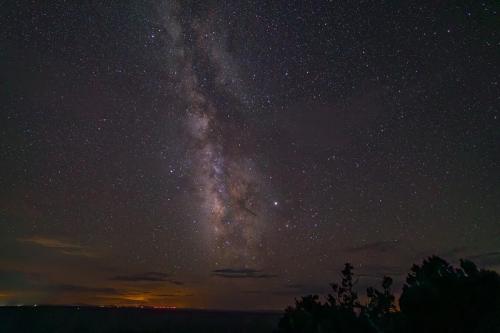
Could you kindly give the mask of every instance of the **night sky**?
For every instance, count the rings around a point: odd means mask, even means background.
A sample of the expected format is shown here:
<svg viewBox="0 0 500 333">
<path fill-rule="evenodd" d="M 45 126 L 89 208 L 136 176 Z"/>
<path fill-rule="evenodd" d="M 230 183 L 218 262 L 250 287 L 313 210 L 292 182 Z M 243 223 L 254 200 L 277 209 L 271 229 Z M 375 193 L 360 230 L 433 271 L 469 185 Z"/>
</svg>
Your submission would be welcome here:
<svg viewBox="0 0 500 333">
<path fill-rule="evenodd" d="M 377 284 L 385 273 L 393 277 L 399 289 L 410 266 L 435 253 L 454 263 L 460 258 L 470 258 L 482 267 L 500 270 L 500 184 L 499 180 L 500 30 L 497 1 L 251 1 L 140 1 L 38 2 L 10 1 L 0 5 L 0 305 L 37 304 L 143 305 L 228 309 L 281 309 L 299 295 L 328 292 L 328 283 L 337 280 L 344 261 L 351 261 L 360 277 L 358 288 Z"/>
</svg>

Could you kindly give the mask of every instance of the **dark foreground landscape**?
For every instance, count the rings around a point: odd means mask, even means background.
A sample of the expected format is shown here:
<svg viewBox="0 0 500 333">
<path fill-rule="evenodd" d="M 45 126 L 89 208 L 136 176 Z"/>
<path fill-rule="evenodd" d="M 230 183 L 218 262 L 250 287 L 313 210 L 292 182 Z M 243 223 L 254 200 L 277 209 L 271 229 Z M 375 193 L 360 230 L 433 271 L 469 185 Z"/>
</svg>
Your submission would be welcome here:
<svg viewBox="0 0 500 333">
<path fill-rule="evenodd" d="M 342 277 L 340 283 L 330 283 L 331 291 L 328 295 L 308 295 L 295 299 L 295 304 L 287 307 L 283 313 L 279 311 L 269 312 L 217 311 L 144 307 L 39 306 L 12 306 L 0 307 L 0 332 L 226 332 L 335 333 L 445 333 L 500 333 L 500 275 L 494 271 L 479 268 L 470 260 L 461 260 L 459 268 L 434 255 L 424 260 L 421 265 L 413 264 L 398 298 L 393 293 L 393 278 L 384 275 L 381 283 L 382 289 L 371 287 L 366 288 L 366 297 L 360 298 L 356 286 L 359 280 L 352 265 L 347 262 L 341 273 Z"/>
<path fill-rule="evenodd" d="M 279 320 L 280 313 L 226 311 L 183 310 L 161 309 L 79 307 L 49 306 L 41 306 L 31 307 L 0 307 L 0 332 L 14 332 L 19 333 L 26 332 L 49 333 L 68 332 L 83 333 L 90 332 L 94 333 L 104 332 L 108 333 L 115 332 L 146 332 L 150 333 L 185 332 L 272 332 Z"/>
</svg>

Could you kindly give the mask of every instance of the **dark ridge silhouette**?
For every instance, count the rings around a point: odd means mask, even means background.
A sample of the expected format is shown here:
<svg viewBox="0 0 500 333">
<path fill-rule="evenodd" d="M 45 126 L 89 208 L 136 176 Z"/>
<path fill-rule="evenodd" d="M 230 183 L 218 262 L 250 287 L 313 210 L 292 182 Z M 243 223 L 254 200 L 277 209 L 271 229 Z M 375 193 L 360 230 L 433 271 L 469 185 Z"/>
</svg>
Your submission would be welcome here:
<svg viewBox="0 0 500 333">
<path fill-rule="evenodd" d="M 366 290 L 367 301 L 361 303 L 354 289 L 355 283 L 352 264 L 346 263 L 342 275 L 341 284 L 331 284 L 332 293 L 326 296 L 326 302 L 321 302 L 319 295 L 309 295 L 295 301 L 295 305 L 287 308 L 279 323 L 278 332 L 349 332 L 353 333 L 360 332 L 374 333 L 385 332 L 435 332 L 464 333 L 468 332 L 487 333 L 500 333 L 500 277 L 496 272 L 477 268 L 473 262 L 461 259 L 459 268 L 454 267 L 444 260 L 435 255 L 424 260 L 421 265 L 413 265 L 404 285 L 399 301 L 399 309 L 395 303 L 396 297 L 391 293 L 392 278 L 383 277 L 381 290 L 371 287 Z"/>
<path fill-rule="evenodd" d="M 122 307 L 108 307 L 104 308 L 88 306 L 58 306 L 0 307 L 0 333 L 126 333 L 223 333 L 227 332 L 248 333 L 269 333 L 273 331 L 281 314 L 274 312 L 216 311 L 215 310 L 165 309 Z"/>
</svg>

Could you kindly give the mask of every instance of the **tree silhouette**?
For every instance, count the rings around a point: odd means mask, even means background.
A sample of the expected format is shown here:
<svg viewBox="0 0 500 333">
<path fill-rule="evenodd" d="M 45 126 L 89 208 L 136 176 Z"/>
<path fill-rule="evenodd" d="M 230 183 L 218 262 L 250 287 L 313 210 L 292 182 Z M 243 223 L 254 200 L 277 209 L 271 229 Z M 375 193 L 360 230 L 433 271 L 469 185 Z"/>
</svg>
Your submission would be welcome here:
<svg viewBox="0 0 500 333">
<path fill-rule="evenodd" d="M 414 265 L 406 280 L 400 300 L 400 307 L 406 323 L 405 329 L 409 332 L 500 332 L 500 277 L 496 272 L 478 269 L 472 262 L 462 260 L 458 269 L 453 268 L 449 263 L 438 257 L 434 256 L 425 260 L 421 266 Z"/>
<path fill-rule="evenodd" d="M 284 315 L 279 322 L 279 330 L 282 332 L 308 333 L 317 332 L 342 332 L 363 333 L 374 332 L 366 318 L 358 316 L 360 305 L 357 294 L 354 290 L 353 266 L 347 262 L 342 272 L 342 279 L 340 284 L 332 283 L 331 286 L 333 293 L 327 296 L 327 302 L 322 303 L 319 299 L 319 295 L 309 295 L 295 301 L 295 306 L 286 308 Z"/>
<path fill-rule="evenodd" d="M 377 318 L 383 316 L 387 314 L 395 311 L 395 306 L 394 304 L 395 298 L 392 294 L 390 289 L 392 285 L 393 281 L 389 276 L 384 276 L 382 283 L 382 289 L 384 290 L 380 291 L 372 287 L 367 288 L 367 295 L 369 299 L 369 302 L 366 307 L 366 313 L 368 314 L 373 318 Z"/>
<path fill-rule="evenodd" d="M 310 295 L 301 298 L 300 300 L 295 300 L 295 307 L 288 307 L 285 311 L 285 315 L 280 321 L 279 326 L 281 331 L 286 332 L 321 332 L 321 328 L 324 324 L 323 322 L 326 317 L 326 308 L 319 300 L 319 295 Z"/>
<path fill-rule="evenodd" d="M 342 280 L 340 284 L 331 284 L 333 292 L 326 297 L 327 301 L 322 303 L 318 295 L 312 295 L 296 300 L 295 305 L 287 308 L 279 324 L 279 332 L 406 332 L 424 332 L 463 333 L 467 332 L 484 333 L 500 333 L 500 277 L 496 272 L 480 269 L 471 261 L 461 260 L 459 269 L 454 267 L 444 260 L 435 255 L 424 260 L 421 265 L 413 265 L 406 279 L 399 302 L 399 310 L 395 305 L 395 298 L 391 291 L 393 280 L 387 276 L 383 278 L 381 291 L 369 286 L 367 290 L 367 302 L 361 303 L 355 290 L 355 283 L 352 264 L 347 263 L 342 271 Z"/>
<path fill-rule="evenodd" d="M 393 315 L 396 311 L 395 303 L 395 298 L 391 291 L 391 287 L 393 282 L 392 277 L 384 276 L 382 283 L 382 292 L 372 287 L 367 288 L 368 303 L 362 308 L 363 314 L 377 332 L 392 331 L 395 324 Z"/>
<path fill-rule="evenodd" d="M 332 307 L 338 306 L 340 309 L 351 312 L 354 312 L 355 308 L 359 307 L 358 297 L 356 292 L 353 289 L 355 282 L 353 282 L 353 267 L 350 263 L 346 263 L 342 272 L 342 280 L 340 285 L 334 283 L 330 284 L 331 287 L 335 294 L 328 294 L 328 301 Z"/>
</svg>

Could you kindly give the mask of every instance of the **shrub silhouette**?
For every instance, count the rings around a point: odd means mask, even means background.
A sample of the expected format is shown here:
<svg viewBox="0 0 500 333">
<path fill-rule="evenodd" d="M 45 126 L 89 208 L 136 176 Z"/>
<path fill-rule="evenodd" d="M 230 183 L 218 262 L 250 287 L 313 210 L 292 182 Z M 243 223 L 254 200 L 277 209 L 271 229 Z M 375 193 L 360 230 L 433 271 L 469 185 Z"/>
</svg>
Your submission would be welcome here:
<svg viewBox="0 0 500 333">
<path fill-rule="evenodd" d="M 414 265 L 407 277 L 399 303 L 401 311 L 405 319 L 405 329 L 409 332 L 500 332 L 500 277 L 496 272 L 478 269 L 472 262 L 462 260 L 458 269 L 453 267 L 443 259 L 434 256 L 424 260 L 422 266 Z"/>
<path fill-rule="evenodd" d="M 327 296 L 327 301 L 323 303 L 319 300 L 319 295 L 309 295 L 295 301 L 295 307 L 289 307 L 285 310 L 285 314 L 279 323 L 279 332 L 299 332 L 303 333 L 314 332 L 372 332 L 369 322 L 365 317 L 357 316 L 361 306 L 358 300 L 357 294 L 354 290 L 353 271 L 353 266 L 346 262 L 342 275 L 342 280 L 340 284 L 330 284 L 333 292 Z"/>
<path fill-rule="evenodd" d="M 393 331 L 394 329 L 396 319 L 394 315 L 396 313 L 395 298 L 391 291 L 391 287 L 393 282 L 392 277 L 384 276 L 382 283 L 382 292 L 372 287 L 367 288 L 368 303 L 362 307 L 362 311 L 361 314 L 365 316 L 370 323 L 375 332 L 389 331 Z"/>
<path fill-rule="evenodd" d="M 356 291 L 352 264 L 346 263 L 342 273 L 341 284 L 331 284 L 332 293 L 326 296 L 326 302 L 321 302 L 319 295 L 309 295 L 295 301 L 295 306 L 288 307 L 279 323 L 279 332 L 437 332 L 461 333 L 470 332 L 500 332 L 500 277 L 495 271 L 479 270 L 472 261 L 460 260 L 460 268 L 455 268 L 444 260 L 435 255 L 424 260 L 421 265 L 413 265 L 404 285 L 399 301 L 399 310 L 395 304 L 395 298 L 391 291 L 393 280 L 387 276 L 383 278 L 381 291 L 370 286 L 366 292 L 367 300 L 363 305 L 359 300 Z"/>
</svg>

